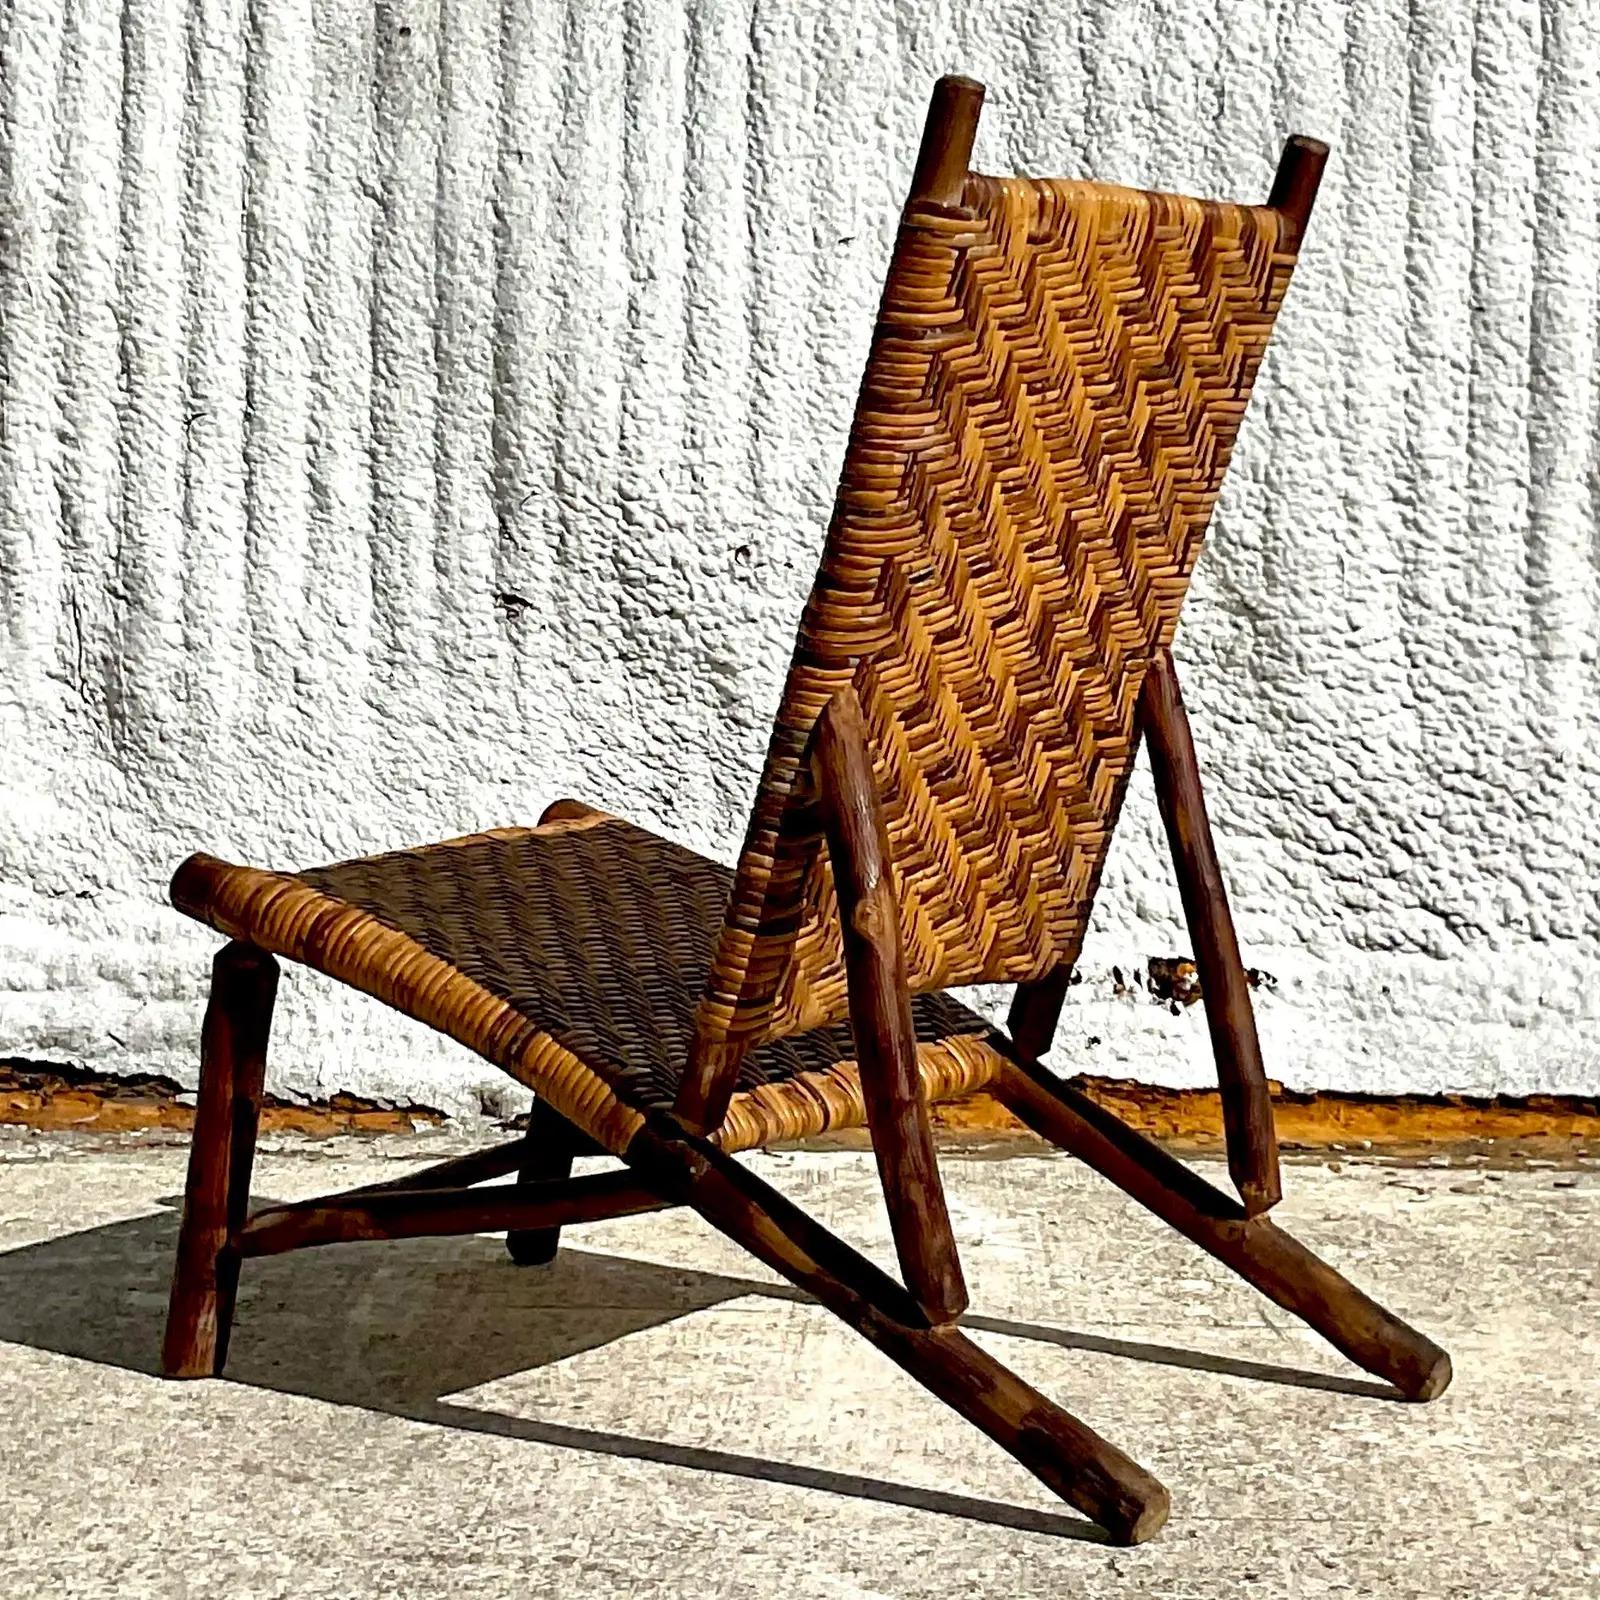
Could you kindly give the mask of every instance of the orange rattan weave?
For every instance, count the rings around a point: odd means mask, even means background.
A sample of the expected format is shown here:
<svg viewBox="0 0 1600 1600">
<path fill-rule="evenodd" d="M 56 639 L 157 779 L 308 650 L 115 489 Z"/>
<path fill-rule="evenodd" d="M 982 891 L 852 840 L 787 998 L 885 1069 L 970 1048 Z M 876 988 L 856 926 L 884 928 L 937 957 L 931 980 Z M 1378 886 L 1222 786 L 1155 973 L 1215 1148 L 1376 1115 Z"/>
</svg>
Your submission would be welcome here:
<svg viewBox="0 0 1600 1600">
<path fill-rule="evenodd" d="M 805 753 L 821 708 L 843 687 L 857 691 L 873 738 L 913 991 L 1037 978 L 1076 959 L 1136 742 L 1135 709 L 1147 663 L 1169 640 L 1294 257 L 1279 212 L 1078 182 L 972 177 L 959 208 L 910 206 L 896 244 L 825 553 L 802 624 L 696 1037 L 708 1055 L 827 1023 L 845 1013 L 845 976 L 829 871 L 806 793 Z"/>
</svg>

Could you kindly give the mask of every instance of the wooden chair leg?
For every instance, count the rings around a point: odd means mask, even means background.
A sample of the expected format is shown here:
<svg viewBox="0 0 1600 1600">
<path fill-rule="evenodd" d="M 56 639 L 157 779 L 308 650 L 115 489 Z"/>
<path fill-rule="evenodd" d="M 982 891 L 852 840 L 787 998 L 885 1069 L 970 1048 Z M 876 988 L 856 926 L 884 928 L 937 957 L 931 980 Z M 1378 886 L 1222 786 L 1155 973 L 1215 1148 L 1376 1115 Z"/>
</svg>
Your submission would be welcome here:
<svg viewBox="0 0 1600 1600">
<path fill-rule="evenodd" d="M 1170 1501 L 1163 1485 L 1120 1450 L 1023 1381 L 954 1326 L 934 1324 L 912 1294 L 731 1157 L 704 1140 L 657 1121 L 636 1136 L 626 1158 L 650 1182 L 694 1207 L 708 1222 L 848 1323 L 933 1393 L 982 1430 L 1064 1500 L 1095 1521 L 1116 1543 L 1135 1544 L 1154 1535 L 1166 1521 Z"/>
<path fill-rule="evenodd" d="M 232 942 L 215 957 L 210 998 L 203 1026 L 200 1082 L 177 1255 L 162 1355 L 162 1373 L 173 1378 L 209 1377 L 220 1373 L 226 1358 L 240 1264 L 230 1241 L 245 1222 L 278 966 L 271 954 L 244 943 Z"/>
<path fill-rule="evenodd" d="M 528 1153 L 518 1171 L 518 1185 L 527 1185 L 563 1181 L 570 1177 L 575 1157 L 580 1151 L 580 1141 L 571 1125 L 542 1100 L 536 1100 L 531 1110 L 526 1138 Z M 544 1265 L 552 1261 L 558 1252 L 561 1227 L 550 1227 L 512 1230 L 506 1234 L 506 1247 L 513 1261 L 522 1266 Z"/>
<path fill-rule="evenodd" d="M 1178 1231 L 1231 1268 L 1271 1300 L 1301 1318 L 1360 1367 L 1393 1384 L 1408 1400 L 1431 1401 L 1447 1388 L 1452 1374 L 1449 1356 L 1431 1340 L 1377 1304 L 1265 1216 L 1255 1216 L 1121 1120 L 1038 1065 L 1008 1062 L 991 1089 L 1027 1126 L 1091 1166 Z"/>
<path fill-rule="evenodd" d="M 1013 1045 L 1022 1059 L 1037 1062 L 1052 1045 L 1073 973 L 1071 965 L 1062 965 L 1041 978 L 1017 986 L 1008 1015 L 1007 1030 Z"/>
<path fill-rule="evenodd" d="M 868 730 L 854 691 L 844 691 L 829 703 L 818 722 L 811 755 L 837 896 L 848 984 L 849 1012 L 867 1118 L 896 1249 L 906 1285 L 935 1323 L 953 1323 L 967 1307 L 967 1293 L 937 1163 L 928 1108 L 921 1084 L 904 949 L 885 821 L 874 785 Z"/>
<path fill-rule="evenodd" d="M 1168 836 L 1201 986 L 1203 1002 L 1218 1072 L 1230 1175 L 1249 1215 L 1263 1213 L 1281 1200 L 1281 1177 L 1272 1103 L 1263 1063 L 1248 985 L 1207 813 L 1197 756 L 1171 652 L 1163 649 L 1147 671 L 1139 707 L 1158 803 Z"/>
</svg>

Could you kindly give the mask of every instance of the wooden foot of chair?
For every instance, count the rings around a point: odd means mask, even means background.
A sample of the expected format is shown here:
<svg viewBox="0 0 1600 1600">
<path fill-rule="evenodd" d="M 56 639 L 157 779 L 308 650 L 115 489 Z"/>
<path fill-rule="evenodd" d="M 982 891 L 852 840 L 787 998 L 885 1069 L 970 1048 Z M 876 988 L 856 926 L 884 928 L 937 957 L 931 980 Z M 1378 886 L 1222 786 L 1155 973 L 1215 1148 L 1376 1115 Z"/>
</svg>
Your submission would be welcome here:
<svg viewBox="0 0 1600 1600">
<path fill-rule="evenodd" d="M 1242 1207 L 1136 1131 L 1040 1066 L 1007 1063 L 992 1090 L 1027 1126 L 1091 1166 L 1178 1231 L 1234 1270 L 1272 1301 L 1301 1318 L 1363 1369 L 1393 1384 L 1407 1400 L 1428 1401 L 1442 1394 L 1452 1378 L 1450 1358 L 1438 1345 L 1367 1297 L 1327 1264 L 1263 1216 L 1249 1216 Z"/>
<path fill-rule="evenodd" d="M 269 953 L 236 941 L 223 948 L 215 958 L 210 998 L 203 1026 L 200 1082 L 177 1255 L 162 1355 L 162 1374 L 175 1378 L 209 1377 L 219 1373 L 225 1363 L 240 1261 L 230 1242 L 245 1221 L 278 965 Z"/>
<path fill-rule="evenodd" d="M 536 1100 L 531 1110 L 526 1138 L 528 1154 L 518 1171 L 518 1186 L 559 1182 L 569 1179 L 576 1154 L 580 1153 L 580 1138 L 570 1124 L 541 1100 Z M 544 1265 L 552 1261 L 558 1252 L 561 1230 L 559 1226 L 511 1230 L 506 1236 L 507 1250 L 513 1261 L 522 1266 Z"/>
<path fill-rule="evenodd" d="M 654 1123 L 637 1135 L 626 1158 L 648 1181 L 693 1206 L 711 1224 L 843 1319 L 947 1404 L 980 1428 L 1059 1496 L 1101 1526 L 1116 1543 L 1135 1544 L 1154 1535 L 1165 1522 L 1170 1502 L 1166 1490 L 1155 1478 L 1094 1431 L 1035 1390 L 952 1325 L 935 1326 L 912 1294 L 729 1156 L 703 1140 Z"/>
</svg>

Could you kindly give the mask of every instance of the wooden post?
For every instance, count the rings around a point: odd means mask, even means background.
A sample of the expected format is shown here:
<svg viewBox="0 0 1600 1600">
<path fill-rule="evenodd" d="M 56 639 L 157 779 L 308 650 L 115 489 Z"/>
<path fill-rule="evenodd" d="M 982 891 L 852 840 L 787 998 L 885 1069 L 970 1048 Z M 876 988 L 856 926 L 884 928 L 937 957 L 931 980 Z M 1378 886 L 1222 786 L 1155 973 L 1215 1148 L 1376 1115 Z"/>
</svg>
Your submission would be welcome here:
<svg viewBox="0 0 1600 1600">
<path fill-rule="evenodd" d="M 1293 244 L 1297 249 L 1305 234 L 1329 153 L 1329 147 L 1321 141 L 1301 135 L 1291 135 L 1284 145 L 1267 204 L 1284 215 L 1293 228 Z"/>
<path fill-rule="evenodd" d="M 518 1185 L 544 1184 L 569 1178 L 578 1146 L 574 1128 L 542 1099 L 536 1099 L 530 1111 L 525 1156 L 519 1168 Z M 518 1228 L 507 1231 L 506 1246 L 511 1257 L 519 1266 L 548 1264 L 558 1252 L 561 1228 L 559 1224 L 540 1228 Z"/>
<path fill-rule="evenodd" d="M 965 77 L 950 75 L 937 80 L 932 93 L 906 206 L 919 202 L 948 206 L 960 205 L 985 91 L 983 85 Z M 675 1115 L 689 1130 L 708 1135 L 721 1126 L 734 1093 L 736 1080 L 746 1043 L 717 1040 L 696 1051 L 681 1080 L 674 1106 Z"/>
<path fill-rule="evenodd" d="M 1048 1051 L 1053 1041 L 1071 979 L 1071 966 L 1062 966 L 1031 982 L 1018 984 L 1008 1015 L 1007 1029 L 1016 1050 L 1023 1059 L 1036 1061 Z"/>
<path fill-rule="evenodd" d="M 1134 1544 L 1150 1537 L 1165 1523 L 1169 1504 L 1165 1487 L 1114 1446 L 1017 1377 L 954 1326 L 931 1326 L 922 1308 L 906 1290 L 728 1155 L 673 1125 L 656 1122 L 637 1134 L 625 1159 L 665 1192 L 679 1194 L 714 1226 L 836 1314 L 944 1401 L 990 1436 L 1062 1498 L 1092 1518 L 1118 1543 Z"/>
<path fill-rule="evenodd" d="M 953 1322 L 967 1306 L 967 1296 L 934 1151 L 930 1119 L 921 1086 L 899 911 L 889 867 L 889 843 L 872 769 L 868 732 L 855 691 L 845 690 L 826 706 L 813 736 L 811 762 L 838 902 L 848 984 L 849 1010 L 867 1118 L 898 1255 L 907 1286 L 935 1322 Z"/>
<path fill-rule="evenodd" d="M 1238 1273 L 1272 1301 L 1297 1315 L 1362 1368 L 1393 1384 L 1408 1400 L 1429 1401 L 1444 1391 L 1452 1377 L 1450 1359 L 1441 1348 L 1360 1292 L 1337 1272 L 1263 1216 L 1249 1217 L 1239 1206 L 1148 1139 L 1038 1065 L 1008 1061 L 991 1090 L 1030 1128 L 1091 1166 L 1171 1226 Z"/>
<path fill-rule="evenodd" d="M 1147 671 L 1139 705 L 1158 801 L 1171 848 L 1218 1071 L 1230 1174 L 1249 1214 L 1265 1211 L 1281 1199 L 1281 1181 L 1272 1107 L 1245 973 L 1209 824 L 1193 740 L 1170 652 L 1162 650 Z"/>
<path fill-rule="evenodd" d="M 985 93 L 984 85 L 963 76 L 950 75 L 940 78 L 933 89 L 907 203 L 921 201 L 946 206 L 958 206 L 961 201 Z"/>
<path fill-rule="evenodd" d="M 539 817 L 539 827 L 554 822 L 587 820 L 606 815 L 598 809 L 574 798 L 560 798 L 548 805 Z"/>
<path fill-rule="evenodd" d="M 224 947 L 215 958 L 210 999 L 203 1024 L 200 1081 L 177 1256 L 162 1354 L 162 1373 L 173 1378 L 210 1377 L 220 1372 L 225 1363 L 240 1264 L 229 1240 L 245 1220 L 278 967 L 273 955 L 237 940 Z"/>
<path fill-rule="evenodd" d="M 543 1184 L 570 1178 L 574 1157 L 599 1149 L 541 1099 L 536 1098 L 530 1111 L 518 1176 L 519 1185 Z M 545 1227 L 509 1229 L 506 1238 L 507 1252 L 518 1265 L 544 1265 L 553 1260 L 559 1249 L 560 1224 Z M 604 815 L 599 809 L 573 798 L 560 798 L 548 805 L 539 818 L 540 827 L 553 822 L 583 821 Z"/>
</svg>

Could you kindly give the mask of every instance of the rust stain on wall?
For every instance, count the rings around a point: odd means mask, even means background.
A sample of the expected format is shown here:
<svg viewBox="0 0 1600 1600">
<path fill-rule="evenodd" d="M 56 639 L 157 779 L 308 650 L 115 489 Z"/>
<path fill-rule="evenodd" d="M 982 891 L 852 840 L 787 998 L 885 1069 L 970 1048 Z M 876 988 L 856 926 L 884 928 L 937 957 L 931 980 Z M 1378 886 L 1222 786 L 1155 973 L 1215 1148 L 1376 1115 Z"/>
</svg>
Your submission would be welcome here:
<svg viewBox="0 0 1600 1600">
<path fill-rule="evenodd" d="M 1272 1084 L 1275 1123 L 1283 1149 L 1327 1152 L 1377 1150 L 1392 1154 L 1426 1154 L 1516 1142 L 1527 1156 L 1600 1156 L 1600 1100 L 1577 1097 L 1368 1096 L 1348 1093 L 1289 1091 Z M 1140 1131 L 1178 1150 L 1218 1151 L 1222 1143 L 1221 1103 L 1216 1090 L 1178 1090 L 1113 1079 L 1085 1076 L 1072 1079 L 1073 1085 Z M 1029 1138 L 1026 1131 L 997 1100 L 980 1094 L 933 1108 L 936 1126 L 954 1135 Z"/>
<path fill-rule="evenodd" d="M 1481 1147 L 1514 1147 L 1525 1158 L 1600 1158 L 1600 1099 L 1548 1096 L 1477 1098 L 1458 1096 L 1377 1097 L 1335 1092 L 1299 1093 L 1272 1085 L 1279 1140 L 1285 1150 L 1330 1153 L 1365 1151 L 1420 1156 Z M 52 1132 L 123 1133 L 154 1129 L 186 1131 L 193 1125 L 193 1095 L 171 1079 L 148 1075 L 113 1077 L 68 1067 L 0 1060 L 0 1123 Z M 1214 1090 L 1174 1090 L 1119 1079 L 1083 1076 L 1073 1084 L 1138 1130 L 1181 1152 L 1216 1153 L 1222 1144 L 1221 1100 Z M 339 1134 L 403 1135 L 448 1120 L 430 1107 L 391 1105 L 339 1093 L 324 1102 L 297 1103 L 268 1095 L 263 1107 L 262 1132 L 324 1137 Z M 1024 1146 L 1039 1143 L 1001 1104 L 985 1094 L 933 1107 L 934 1126 L 952 1141 Z M 864 1146 L 865 1132 L 856 1129 L 815 1142 Z"/>
<path fill-rule="evenodd" d="M 154 1129 L 189 1130 L 193 1125 L 193 1095 L 171 1079 L 150 1075 L 108 1076 L 69 1067 L 0 1060 L 0 1124 L 19 1125 L 50 1132 L 126 1133 Z M 411 1133 L 421 1126 L 443 1123 L 442 1114 L 430 1108 L 388 1106 L 339 1093 L 323 1103 L 295 1103 L 268 1094 L 263 1103 L 261 1127 L 265 1133 L 292 1132 L 314 1137 L 353 1133 L 386 1134 Z"/>
</svg>

